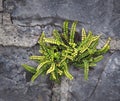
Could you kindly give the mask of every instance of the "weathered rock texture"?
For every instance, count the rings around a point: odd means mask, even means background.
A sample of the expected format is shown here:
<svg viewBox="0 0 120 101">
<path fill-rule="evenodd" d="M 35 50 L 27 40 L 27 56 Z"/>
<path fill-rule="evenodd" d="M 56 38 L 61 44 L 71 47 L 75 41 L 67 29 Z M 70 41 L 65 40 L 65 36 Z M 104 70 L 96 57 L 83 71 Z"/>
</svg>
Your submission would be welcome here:
<svg viewBox="0 0 120 101">
<path fill-rule="evenodd" d="M 21 64 L 26 63 L 33 65 L 35 65 L 35 63 L 28 61 L 29 56 L 38 52 L 34 51 L 39 49 L 37 47 L 27 48 L 9 47 L 4 47 L 0 46 L 0 101 L 50 101 L 51 92 L 50 87 L 50 83 L 48 83 L 49 79 L 48 81 L 46 77 L 40 77 L 38 81 L 37 80 L 34 84 L 30 84 L 29 82 L 32 75 L 33 74 L 31 74 L 27 72 L 22 68 Z"/>
<path fill-rule="evenodd" d="M 46 0 L 0 0 L 0 101 L 120 101 L 120 58 L 120 27 L 119 29 L 120 23 L 120 0 L 52 0 L 54 1 Z M 40 77 L 36 80 L 34 84 L 30 83 L 31 74 L 27 72 L 22 68 L 21 64 L 26 63 L 35 66 L 37 65 L 34 62 L 29 60 L 29 56 L 33 55 L 38 54 L 38 50 L 39 46 L 37 46 L 37 42 L 42 31 L 44 31 L 47 36 L 51 36 L 53 28 L 55 28 L 61 31 L 62 24 L 65 19 L 69 20 L 71 23 L 74 19 L 78 21 L 77 30 L 80 33 L 82 27 L 85 27 L 86 31 L 91 30 L 95 33 L 98 34 L 102 33 L 102 37 L 100 41 L 99 48 L 102 47 L 108 37 L 112 37 L 111 46 L 111 53 L 107 53 L 102 61 L 98 63 L 98 64 L 94 69 L 90 71 L 89 76 L 89 80 L 85 81 L 83 78 L 83 69 L 76 69 L 72 66 L 70 71 L 75 78 L 71 81 L 63 77 L 60 85 L 54 84 L 50 81 L 49 81 L 48 77 Z"/>
</svg>

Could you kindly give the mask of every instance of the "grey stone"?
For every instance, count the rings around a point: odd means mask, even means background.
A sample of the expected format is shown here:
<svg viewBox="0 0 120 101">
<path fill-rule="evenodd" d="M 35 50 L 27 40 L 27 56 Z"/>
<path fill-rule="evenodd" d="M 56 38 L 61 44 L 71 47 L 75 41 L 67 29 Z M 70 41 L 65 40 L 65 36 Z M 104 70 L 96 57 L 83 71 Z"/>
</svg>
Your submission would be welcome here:
<svg viewBox="0 0 120 101">
<path fill-rule="evenodd" d="M 3 9 L 3 0 L 0 0 L 0 11 L 4 10 Z"/>
<path fill-rule="evenodd" d="M 39 47 L 33 47 L 33 49 L 29 48 L 25 48 L 11 47 L 4 47 L 0 46 L 0 99 L 4 101 L 50 101 L 50 97 L 51 93 L 49 86 L 49 83 L 47 83 L 48 81 L 46 77 L 40 77 L 32 84 L 30 83 L 30 79 L 32 75 L 24 70 L 24 69 L 21 65 L 25 63 L 31 65 L 36 66 L 36 63 L 32 61 L 29 60 L 29 56 L 33 54 L 38 54 L 37 50 L 38 50 Z"/>
<path fill-rule="evenodd" d="M 89 79 L 88 81 L 84 80 L 84 76 L 83 71 L 84 73 L 83 69 L 79 69 L 74 67 L 73 69 L 72 67 L 70 71 L 71 73 L 74 77 L 74 79 L 70 81 L 71 80 L 67 80 L 66 78 L 63 78 L 61 85 L 60 85 L 56 87 L 55 85 L 55 90 L 53 87 L 53 94 L 55 98 L 60 98 L 60 100 L 61 101 L 90 101 L 88 100 L 91 95 L 96 87 L 99 80 L 101 76 L 102 72 L 103 72 L 107 62 L 108 62 L 109 58 L 110 58 L 111 54 L 106 54 L 106 55 L 102 61 L 98 63 L 96 67 L 95 66 L 93 70 L 90 70 L 89 75 Z M 52 100 L 55 101 L 59 101 L 59 100 Z M 95 101 L 97 100 L 92 100 Z"/>
<path fill-rule="evenodd" d="M 89 1 L 85 0 L 84 1 L 78 0 L 73 1 L 73 0 L 68 1 L 66 0 L 58 1 L 58 0 L 51 2 L 47 0 L 46 1 L 32 0 L 24 0 L 20 1 L 16 0 L 8 0 L 4 1 L 4 10 L 8 13 L 3 13 L 3 23 L 0 28 L 1 31 L 0 36 L 0 44 L 4 45 L 5 46 L 11 45 L 29 47 L 33 46 L 36 44 L 40 34 L 41 34 L 41 31 L 45 31 L 45 32 L 47 36 L 51 36 L 52 30 L 57 27 L 54 26 L 59 26 L 59 30 L 61 30 L 60 28 L 64 19 L 74 20 L 78 20 L 79 22 L 77 28 L 77 32 L 81 32 L 81 25 L 86 28 L 87 32 L 90 28 L 94 33 L 102 33 L 104 37 L 100 42 L 100 46 L 99 47 L 103 46 L 103 40 L 104 40 L 109 36 L 113 37 L 110 46 L 111 44 L 111 49 L 120 50 L 120 46 L 119 43 L 120 39 L 119 34 L 119 28 L 116 29 L 118 30 L 114 30 L 115 26 L 119 26 L 119 2 L 118 4 L 116 0 L 105 0 L 107 1 L 101 0 L 93 0 Z M 114 34 L 113 31 L 117 31 Z M 115 21 L 114 17 L 116 17 Z M 2 18 L 2 17 L 0 14 L 1 18 Z"/>
<path fill-rule="evenodd" d="M 45 25 L 51 23 L 59 23 L 63 22 L 64 19 L 73 20 L 77 20 L 79 21 L 79 25 L 85 27 L 88 31 L 89 29 L 97 33 L 102 33 L 106 36 L 116 37 L 120 37 L 119 25 L 120 25 L 119 21 L 120 15 L 119 9 L 120 4 L 118 0 L 89 0 L 91 1 L 85 0 L 62 0 L 57 0 L 50 2 L 52 1 L 47 0 L 43 1 L 39 0 L 24 0 L 20 1 L 14 0 L 6 0 L 5 2 L 6 10 L 8 5 L 12 2 L 11 4 L 13 4 L 14 8 L 14 9 L 12 12 L 12 19 L 14 24 L 27 25 L 34 25 L 38 24 L 41 25 Z M 9 5 L 8 7 L 9 10 Z"/>
<path fill-rule="evenodd" d="M 9 45 L 17 46 L 30 47 L 34 46 L 37 42 L 41 33 L 41 29 L 40 26 L 31 27 L 27 27 L 15 26 L 11 24 L 11 25 L 0 26 L 0 33 L 1 31 L 0 36 L 0 44 L 6 46 L 11 46 Z"/>
<path fill-rule="evenodd" d="M 75 79 L 69 83 L 70 88 L 69 91 L 70 96 L 68 101 L 89 101 L 89 95 L 90 97 L 93 92 L 98 82 L 102 72 L 103 72 L 104 68 L 106 64 L 106 61 L 107 63 L 110 56 L 110 54 L 106 54 L 106 55 L 102 61 L 98 63 L 96 67 L 95 66 L 93 70 L 90 70 L 89 75 L 89 79 L 88 81 L 84 80 L 83 71 L 84 70 L 76 70 L 76 71 L 74 70 L 70 72 L 75 76 Z M 97 100 L 92 100 L 95 101 Z"/>
<path fill-rule="evenodd" d="M 113 8 L 112 6 L 113 10 L 113 11 L 111 15 L 112 15 L 111 19 L 109 24 L 110 26 L 113 30 L 113 34 L 116 36 L 120 36 L 120 28 L 119 30 L 120 22 L 120 1 L 118 0 L 113 0 L 112 5 L 113 3 Z"/>
<path fill-rule="evenodd" d="M 89 80 L 87 81 L 85 81 L 83 75 L 83 71 L 82 69 L 78 70 L 78 69 L 75 70 L 74 68 L 70 71 L 73 76 L 74 76 L 74 80 L 70 81 L 64 78 L 62 81 L 61 86 L 55 86 L 55 90 L 53 87 L 53 93 L 54 97 L 53 101 L 60 101 L 54 98 L 59 98 L 60 100 L 61 101 L 119 101 L 120 99 L 120 76 L 119 78 L 120 72 L 120 51 L 117 51 L 119 52 L 115 52 L 113 55 L 107 54 L 104 59 L 105 60 L 103 60 L 97 64 L 97 67 L 94 67 L 94 70 L 90 70 L 89 75 Z M 55 92 L 56 94 L 56 95 L 54 94 Z"/>
<path fill-rule="evenodd" d="M 12 24 L 11 19 L 11 17 L 9 13 L 3 13 L 3 25 L 11 25 Z M 12 30 L 12 29 L 11 28 L 11 30 Z"/>
<path fill-rule="evenodd" d="M 0 24 L 2 24 L 2 13 L 0 13 Z"/>
<path fill-rule="evenodd" d="M 1 25 L 0 23 L 0 33 L 1 31 L 0 36 L 0 44 L 5 46 L 9 46 L 11 45 L 16 46 L 31 47 L 35 45 L 36 44 L 41 33 L 41 27 L 36 25 L 37 26 L 25 26 L 27 27 L 21 26 L 16 26 L 12 24 L 11 17 L 9 13 L 4 13 L 2 14 L 4 15 L 0 14 Z"/>
<path fill-rule="evenodd" d="M 90 99 L 89 97 L 89 101 L 119 101 L 120 99 L 120 75 L 119 77 L 120 73 L 120 50 L 119 52 L 115 52 L 110 58 L 108 63 L 106 64 L 105 69 L 101 76 L 101 79 L 100 79 L 98 84 L 94 92 L 91 97 Z"/>
<path fill-rule="evenodd" d="M 120 50 L 120 40 L 118 39 L 116 39 L 112 38 L 110 42 L 110 50 Z M 107 40 L 106 38 L 100 38 L 99 43 L 97 47 L 98 49 L 102 48 L 105 44 Z"/>
<path fill-rule="evenodd" d="M 39 46 L 32 47 L 38 43 L 37 42 L 42 31 L 44 31 L 47 37 L 51 36 L 53 28 L 57 28 L 60 32 L 62 30 L 61 27 L 64 20 L 67 19 L 71 22 L 78 19 L 77 32 L 80 32 L 82 27 L 85 27 L 86 31 L 91 30 L 96 34 L 102 33 L 103 37 L 100 41 L 99 48 L 101 48 L 105 42 L 108 36 L 112 37 L 112 40 L 110 44 L 112 50 L 120 50 L 120 0 L 56 0 L 52 1 L 48 0 L 4 0 L 0 0 L 0 60 L 0 101 L 60 101 L 120 101 L 120 77 L 119 79 L 120 71 L 120 52 L 114 51 L 113 55 L 110 53 L 106 54 L 104 60 L 98 63 L 96 67 L 92 70 L 90 70 L 89 75 L 89 80 L 87 81 L 84 80 L 83 69 L 71 68 L 70 71 L 73 76 L 74 76 L 74 80 L 70 81 L 63 77 L 60 85 L 54 84 L 56 85 L 52 86 L 50 81 L 49 81 L 47 76 L 43 77 L 40 76 L 33 84 L 30 83 L 30 79 L 32 75 L 24 70 L 20 65 L 26 63 L 34 66 L 38 65 L 34 62 L 29 60 L 29 56 L 35 54 L 39 54 L 38 52 Z M 31 47 L 33 48 L 21 48 L 23 47 Z M 4 12 L 2 11 L 4 6 Z M 16 45 L 18 47 L 12 47 Z"/>
</svg>

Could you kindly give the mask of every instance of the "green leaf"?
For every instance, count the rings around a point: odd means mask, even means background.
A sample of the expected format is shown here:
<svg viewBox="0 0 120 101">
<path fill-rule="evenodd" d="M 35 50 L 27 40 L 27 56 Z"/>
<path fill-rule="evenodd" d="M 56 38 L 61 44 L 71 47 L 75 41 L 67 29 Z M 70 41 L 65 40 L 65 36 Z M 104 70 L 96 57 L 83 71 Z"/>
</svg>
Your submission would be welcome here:
<svg viewBox="0 0 120 101">
<path fill-rule="evenodd" d="M 100 54 L 98 55 L 106 53 L 110 48 L 110 44 L 109 46 L 111 39 L 112 38 L 108 38 L 107 42 L 105 44 L 101 49 L 97 51 L 97 54 Z"/>
<path fill-rule="evenodd" d="M 75 66 L 78 68 L 84 68 L 84 63 L 80 64 L 81 63 L 74 63 L 74 67 Z M 89 67 L 95 67 L 97 65 L 94 63 L 89 63 Z"/>
<path fill-rule="evenodd" d="M 34 82 L 34 81 L 42 72 L 42 70 L 39 70 L 32 76 L 31 81 Z"/>
<path fill-rule="evenodd" d="M 37 68 L 36 71 L 39 71 L 41 67 L 45 65 L 46 64 L 48 64 L 52 62 L 47 60 L 45 61 L 40 63 Z"/>
<path fill-rule="evenodd" d="M 61 42 L 62 40 L 60 35 L 58 31 L 57 30 L 53 30 L 53 34 L 54 38 L 55 39 Z"/>
<path fill-rule="evenodd" d="M 90 55 L 94 54 L 97 50 L 96 49 L 92 49 L 88 48 L 88 51 Z"/>
<path fill-rule="evenodd" d="M 47 43 L 54 44 L 60 46 L 61 45 L 65 47 L 69 47 L 64 44 L 64 43 L 52 38 L 44 38 L 44 41 Z"/>
<path fill-rule="evenodd" d="M 77 22 L 75 22 L 77 21 L 73 22 L 70 32 L 70 42 L 68 43 L 73 43 L 74 42 L 74 38 L 76 29 Z"/>
<path fill-rule="evenodd" d="M 63 71 L 58 68 L 57 69 L 57 70 L 60 76 L 61 75 L 63 74 Z"/>
<path fill-rule="evenodd" d="M 81 46 L 80 53 L 81 53 L 85 52 L 89 47 L 91 44 L 92 43 L 92 39 L 90 39 L 82 48 Z"/>
<path fill-rule="evenodd" d="M 63 70 L 65 75 L 71 80 L 73 79 L 73 76 L 69 73 L 67 64 L 66 63 L 66 62 L 61 63 L 63 64 Z"/>
<path fill-rule="evenodd" d="M 43 39 L 45 36 L 44 32 L 42 32 L 42 33 L 38 41 L 38 42 L 41 46 L 45 44 L 44 43 Z"/>
<path fill-rule="evenodd" d="M 51 38 L 44 38 L 44 41 L 47 43 L 53 44 L 60 45 L 61 42 L 55 39 Z"/>
<path fill-rule="evenodd" d="M 88 53 L 90 52 L 86 51 L 83 53 L 78 55 L 76 60 L 79 61 L 88 56 L 90 54 Z"/>
<path fill-rule="evenodd" d="M 34 67 L 24 64 L 21 65 L 28 71 L 32 73 L 36 73 L 36 71 Z"/>
<path fill-rule="evenodd" d="M 88 48 L 92 49 L 96 49 L 97 46 L 99 41 L 99 37 L 98 39 L 91 43 L 90 47 Z"/>
<path fill-rule="evenodd" d="M 91 67 L 95 67 L 97 65 L 94 63 L 90 63 L 89 66 Z"/>
<path fill-rule="evenodd" d="M 80 44 L 77 49 L 81 52 L 79 53 L 82 53 L 86 51 L 91 44 L 92 42 L 92 33 L 93 32 L 89 31 L 88 35 L 85 40 L 83 40 Z"/>
<path fill-rule="evenodd" d="M 66 41 L 68 41 L 68 21 L 66 21 L 68 20 L 64 21 L 63 26 L 63 35 Z"/>
<path fill-rule="evenodd" d="M 45 56 L 30 56 L 30 59 L 35 60 L 41 60 L 45 59 Z"/>
<path fill-rule="evenodd" d="M 86 32 L 84 28 L 82 28 L 82 41 L 86 39 Z"/>
<path fill-rule="evenodd" d="M 92 41 L 95 41 L 99 39 L 101 35 L 96 35 L 98 36 L 93 36 L 92 39 Z"/>
<path fill-rule="evenodd" d="M 52 79 L 55 80 L 57 79 L 54 71 L 52 72 L 51 73 Z"/>
<path fill-rule="evenodd" d="M 89 64 L 87 60 L 83 60 L 84 64 L 84 79 L 87 80 L 88 80 L 89 67 Z"/>
<path fill-rule="evenodd" d="M 93 59 L 93 62 L 98 62 L 102 60 L 103 58 L 103 56 L 101 55 L 96 57 Z"/>
<path fill-rule="evenodd" d="M 52 63 L 50 68 L 48 69 L 46 74 L 48 74 L 54 71 L 55 69 L 55 63 Z"/>
</svg>

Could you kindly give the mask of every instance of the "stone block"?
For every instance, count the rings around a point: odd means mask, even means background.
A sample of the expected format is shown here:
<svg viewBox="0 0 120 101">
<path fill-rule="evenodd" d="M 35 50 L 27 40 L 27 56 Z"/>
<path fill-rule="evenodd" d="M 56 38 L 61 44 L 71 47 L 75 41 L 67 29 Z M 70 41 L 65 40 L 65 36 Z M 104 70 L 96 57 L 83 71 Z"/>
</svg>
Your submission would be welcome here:
<svg viewBox="0 0 120 101">
<path fill-rule="evenodd" d="M 21 64 L 27 63 L 34 66 L 35 64 L 35 62 L 30 62 L 29 59 L 28 60 L 30 54 L 37 54 L 39 53 L 32 50 L 34 49 L 26 48 L 10 47 L 6 47 L 0 46 L 0 101 L 50 101 L 51 92 L 50 91 L 49 85 L 47 83 L 48 79 L 44 77 L 40 77 L 34 82 L 36 83 L 30 84 L 30 80 L 31 74 L 25 71 Z M 38 48 L 40 47 L 35 47 Z"/>
<path fill-rule="evenodd" d="M 0 11 L 4 10 L 3 9 L 3 0 L 0 0 Z"/>
<path fill-rule="evenodd" d="M 8 13 L 3 13 L 3 25 L 8 25 L 12 24 L 10 14 Z"/>
<path fill-rule="evenodd" d="M 0 24 L 2 24 L 2 13 L 0 13 Z"/>
<path fill-rule="evenodd" d="M 88 31 L 89 29 L 97 33 L 103 33 L 107 36 L 114 37 L 120 37 L 120 31 L 119 27 L 120 25 L 119 21 L 120 23 L 119 17 L 120 19 L 119 11 L 120 5 L 119 0 L 113 0 L 113 3 L 112 0 L 89 0 L 91 1 L 85 0 L 73 0 L 67 1 L 69 0 L 65 0 L 59 1 L 61 0 L 56 0 L 52 2 L 48 0 L 43 1 L 39 0 L 26 0 L 26 2 L 23 2 L 22 0 L 18 2 L 15 2 L 15 0 L 10 0 L 12 1 L 7 0 L 5 4 L 8 8 L 9 10 L 9 6 L 6 5 L 9 5 L 11 3 L 14 7 L 14 9 L 12 15 L 13 19 L 13 23 L 18 24 L 24 25 L 24 26 L 29 24 L 33 26 L 34 24 L 38 25 L 45 25 L 49 23 L 56 23 L 63 22 L 63 19 L 73 20 L 77 20 L 81 23 L 78 25 L 82 26 L 81 25 L 85 27 Z"/>
</svg>

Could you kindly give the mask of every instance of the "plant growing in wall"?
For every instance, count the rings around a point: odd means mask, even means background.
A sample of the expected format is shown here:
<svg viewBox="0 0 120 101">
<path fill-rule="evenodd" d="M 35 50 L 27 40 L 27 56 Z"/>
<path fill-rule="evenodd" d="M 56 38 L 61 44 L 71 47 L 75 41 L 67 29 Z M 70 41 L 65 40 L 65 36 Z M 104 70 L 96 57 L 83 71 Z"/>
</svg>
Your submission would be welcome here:
<svg viewBox="0 0 120 101">
<path fill-rule="evenodd" d="M 32 73 L 33 73 L 33 75 L 31 79 L 33 82 L 39 75 L 44 74 L 49 75 L 51 80 L 60 81 L 61 76 L 65 76 L 71 80 L 74 78 L 70 72 L 69 71 L 70 66 L 68 65 L 72 65 L 75 67 L 79 67 L 84 69 L 84 77 L 87 81 L 88 78 L 89 68 L 92 67 L 96 66 L 96 63 L 103 59 L 103 54 L 107 52 L 110 48 L 109 42 L 110 44 L 110 39 L 109 37 L 105 44 L 101 49 L 97 49 L 97 47 L 100 37 L 100 35 L 92 35 L 94 34 L 90 31 L 87 33 L 83 27 L 80 37 L 81 36 L 80 40 L 76 40 L 75 35 L 79 33 L 76 33 L 76 26 L 77 22 L 76 21 L 74 22 L 73 23 L 70 30 L 68 28 L 68 21 L 65 21 L 63 24 L 63 32 L 61 33 L 59 33 L 57 29 L 53 30 L 53 34 L 52 37 L 46 37 L 44 32 L 42 32 L 38 42 L 40 46 L 39 53 L 40 51 L 40 56 L 31 56 L 30 59 L 35 60 L 37 63 L 38 61 L 38 66 L 34 68 L 34 67 L 25 64 L 21 65 L 27 70 Z"/>
</svg>

